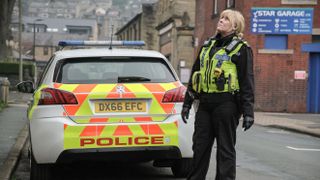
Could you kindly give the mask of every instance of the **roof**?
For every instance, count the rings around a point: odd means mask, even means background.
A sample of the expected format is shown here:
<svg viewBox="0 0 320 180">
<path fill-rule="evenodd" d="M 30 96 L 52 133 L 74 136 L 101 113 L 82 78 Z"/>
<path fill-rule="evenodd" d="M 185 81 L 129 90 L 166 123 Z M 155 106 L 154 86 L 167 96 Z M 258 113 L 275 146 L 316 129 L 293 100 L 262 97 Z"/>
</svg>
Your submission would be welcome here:
<svg viewBox="0 0 320 180">
<path fill-rule="evenodd" d="M 36 36 L 36 46 L 58 46 L 58 42 L 62 40 L 80 40 L 78 39 L 84 40 L 88 40 L 89 36 L 85 34 L 81 35 L 77 34 L 66 34 L 56 33 L 52 33 L 48 35 L 48 33 L 37 33 Z M 33 35 L 30 35 L 30 37 L 33 37 Z"/>
<path fill-rule="evenodd" d="M 91 27 L 93 28 L 97 26 L 97 22 L 96 20 L 80 19 L 74 19 L 76 18 L 70 19 L 52 18 L 42 18 L 41 21 L 35 21 L 40 18 L 32 17 L 23 17 L 23 24 L 28 25 L 26 24 L 31 24 L 33 25 L 34 23 L 38 25 L 45 25 L 48 27 L 46 28 L 58 29 L 58 32 L 65 32 L 65 28 L 68 26 L 89 27 Z M 12 19 L 12 23 L 18 23 L 18 19 L 14 19 L 13 21 Z"/>
<path fill-rule="evenodd" d="M 59 51 L 55 53 L 59 60 L 60 59 L 66 58 L 85 57 L 147 57 L 160 58 L 165 59 L 165 57 L 160 53 L 156 51 L 149 50 L 133 49 L 118 49 L 114 48 L 110 50 L 111 49 L 105 48 L 102 48 L 98 49 L 83 49 L 67 50 Z"/>
<path fill-rule="evenodd" d="M 122 28 L 118 30 L 115 34 L 118 35 L 123 32 L 123 31 L 127 29 L 127 27 L 128 27 L 139 19 L 141 18 L 142 14 L 143 13 L 139 13 L 134 17 L 127 23 L 122 27 L 120 27 Z"/>
</svg>

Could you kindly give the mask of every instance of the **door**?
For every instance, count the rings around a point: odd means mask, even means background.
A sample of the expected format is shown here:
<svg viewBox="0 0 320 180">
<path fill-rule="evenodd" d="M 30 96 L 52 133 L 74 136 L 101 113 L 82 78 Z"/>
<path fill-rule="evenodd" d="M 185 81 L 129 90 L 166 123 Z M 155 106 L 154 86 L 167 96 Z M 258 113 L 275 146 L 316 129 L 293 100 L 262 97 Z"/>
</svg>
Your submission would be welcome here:
<svg viewBox="0 0 320 180">
<path fill-rule="evenodd" d="M 320 53 L 310 53 L 309 69 L 308 88 L 307 104 L 307 108 L 308 112 L 313 113 L 320 113 Z"/>
</svg>

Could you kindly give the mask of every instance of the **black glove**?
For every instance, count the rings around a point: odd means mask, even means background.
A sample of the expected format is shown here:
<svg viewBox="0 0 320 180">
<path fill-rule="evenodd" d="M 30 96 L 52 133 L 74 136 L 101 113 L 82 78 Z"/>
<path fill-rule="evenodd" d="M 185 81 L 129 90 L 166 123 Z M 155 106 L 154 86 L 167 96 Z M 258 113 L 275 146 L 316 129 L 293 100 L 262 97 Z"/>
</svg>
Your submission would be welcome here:
<svg viewBox="0 0 320 180">
<path fill-rule="evenodd" d="M 182 111 L 181 112 L 181 116 L 184 123 L 187 123 L 187 119 L 189 118 L 189 111 L 190 109 L 186 107 L 183 107 Z"/>
<path fill-rule="evenodd" d="M 249 116 L 245 116 L 243 120 L 243 125 L 242 126 L 244 131 L 248 130 L 253 124 L 254 123 L 254 119 L 253 118 Z"/>
</svg>

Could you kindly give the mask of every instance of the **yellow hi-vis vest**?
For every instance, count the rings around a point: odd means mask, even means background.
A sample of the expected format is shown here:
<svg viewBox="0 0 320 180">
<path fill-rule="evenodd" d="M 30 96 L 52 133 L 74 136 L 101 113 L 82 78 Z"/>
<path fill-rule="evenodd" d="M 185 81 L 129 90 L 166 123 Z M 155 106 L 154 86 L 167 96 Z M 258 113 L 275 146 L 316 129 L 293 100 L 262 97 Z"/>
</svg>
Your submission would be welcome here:
<svg viewBox="0 0 320 180">
<path fill-rule="evenodd" d="M 192 84 L 193 90 L 199 93 L 201 92 L 210 93 L 215 93 L 228 92 L 232 93 L 240 89 L 238 79 L 236 65 L 231 61 L 231 57 L 239 52 L 240 49 L 245 42 L 240 41 L 231 52 L 227 53 L 226 46 L 217 51 L 213 56 L 212 59 L 209 59 L 209 52 L 216 42 L 217 41 L 213 40 L 209 44 L 209 45 L 202 48 L 200 55 L 200 71 L 196 71 L 192 76 Z M 214 73 L 217 68 L 224 72 L 225 81 L 223 90 L 218 90 L 216 83 L 217 78 L 221 75 Z M 219 68 L 219 64 L 221 65 Z"/>
</svg>

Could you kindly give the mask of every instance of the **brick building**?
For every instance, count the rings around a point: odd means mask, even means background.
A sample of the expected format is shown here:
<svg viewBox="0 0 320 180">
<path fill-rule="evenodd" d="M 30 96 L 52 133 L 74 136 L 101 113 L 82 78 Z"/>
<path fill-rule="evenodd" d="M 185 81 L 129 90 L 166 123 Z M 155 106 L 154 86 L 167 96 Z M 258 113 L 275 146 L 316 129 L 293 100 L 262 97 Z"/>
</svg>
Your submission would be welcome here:
<svg viewBox="0 0 320 180">
<path fill-rule="evenodd" d="M 255 90 L 255 110 L 281 112 L 305 112 L 320 113 L 320 78 L 319 74 L 320 68 L 320 5 L 318 0 L 284 0 L 262 1 L 232 0 L 196 0 L 196 21 L 194 39 L 195 37 L 195 54 L 197 54 L 201 46 L 206 39 L 214 34 L 219 17 L 219 13 L 226 8 L 233 8 L 243 13 L 246 21 L 246 27 L 244 37 L 252 47 L 254 58 Z M 265 8 L 266 10 L 274 8 L 287 8 L 290 10 L 312 9 L 313 21 L 313 26 L 310 33 L 305 34 L 301 33 L 268 33 L 253 33 L 254 29 L 251 25 L 252 13 L 255 8 Z"/>
</svg>

